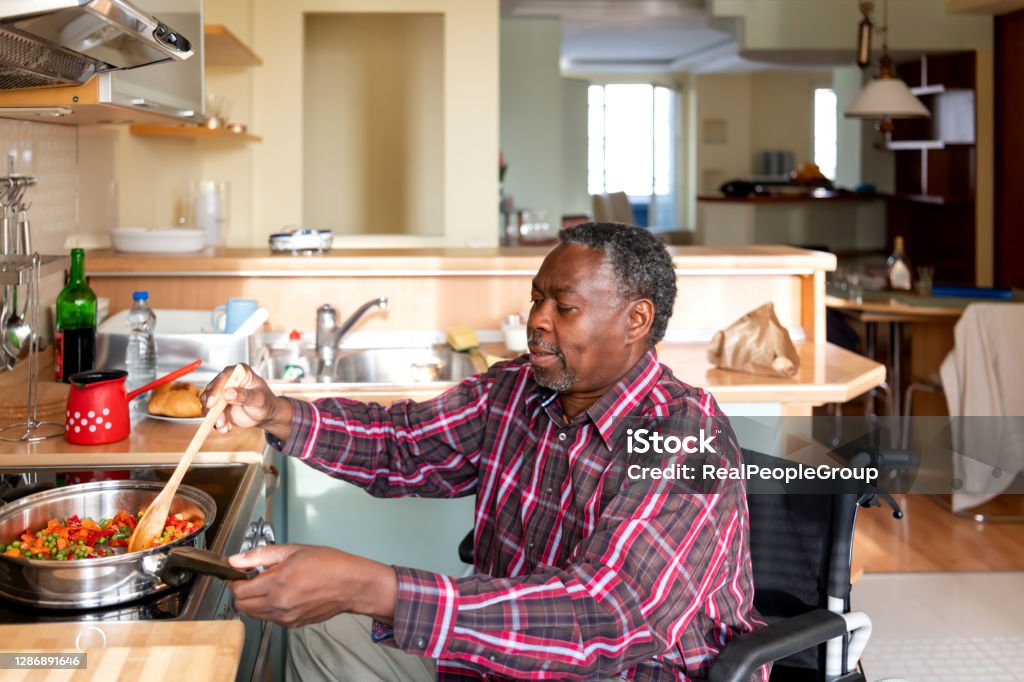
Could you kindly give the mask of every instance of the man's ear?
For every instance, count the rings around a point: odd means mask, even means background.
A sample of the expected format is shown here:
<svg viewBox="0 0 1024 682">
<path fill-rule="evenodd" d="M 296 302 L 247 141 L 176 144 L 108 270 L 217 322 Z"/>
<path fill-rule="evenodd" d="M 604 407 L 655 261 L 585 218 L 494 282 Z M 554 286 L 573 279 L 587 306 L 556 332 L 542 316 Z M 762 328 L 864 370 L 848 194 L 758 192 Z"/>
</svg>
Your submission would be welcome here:
<svg viewBox="0 0 1024 682">
<path fill-rule="evenodd" d="M 653 322 L 655 312 L 653 303 L 648 299 L 642 299 L 631 303 L 627 321 L 626 340 L 629 344 L 641 342 L 649 336 Z"/>
</svg>

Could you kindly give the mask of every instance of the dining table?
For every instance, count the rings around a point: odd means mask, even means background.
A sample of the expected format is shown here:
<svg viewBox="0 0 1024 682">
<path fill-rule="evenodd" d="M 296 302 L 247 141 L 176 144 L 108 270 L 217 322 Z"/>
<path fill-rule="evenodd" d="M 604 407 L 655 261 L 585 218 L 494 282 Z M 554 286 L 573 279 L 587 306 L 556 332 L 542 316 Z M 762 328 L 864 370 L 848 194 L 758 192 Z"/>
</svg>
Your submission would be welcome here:
<svg viewBox="0 0 1024 682">
<path fill-rule="evenodd" d="M 903 415 L 904 334 L 907 327 L 911 327 L 911 353 L 917 353 L 912 370 L 916 378 L 930 380 L 953 345 L 952 329 L 969 304 L 983 302 L 1024 302 L 1024 291 L 1013 290 L 1010 297 L 995 299 L 990 296 L 943 296 L 907 291 L 878 290 L 866 288 L 851 293 L 851 288 L 829 285 L 826 290 L 825 306 L 863 324 L 865 332 L 865 355 L 874 361 L 878 354 L 878 329 L 881 324 L 888 329 L 887 382 L 890 395 L 890 408 L 893 415 Z M 873 413 L 873 401 L 870 408 Z"/>
</svg>

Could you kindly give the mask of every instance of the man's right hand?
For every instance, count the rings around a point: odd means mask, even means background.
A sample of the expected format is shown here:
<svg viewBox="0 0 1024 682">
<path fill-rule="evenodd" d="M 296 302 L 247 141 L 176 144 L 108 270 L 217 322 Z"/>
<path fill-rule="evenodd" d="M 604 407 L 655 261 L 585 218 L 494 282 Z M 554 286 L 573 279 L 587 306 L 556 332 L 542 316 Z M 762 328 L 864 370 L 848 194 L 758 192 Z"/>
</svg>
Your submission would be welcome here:
<svg viewBox="0 0 1024 682">
<path fill-rule="evenodd" d="M 263 379 L 256 374 L 249 366 L 242 364 L 245 371 L 245 377 L 238 386 L 223 388 L 234 367 L 230 366 L 221 371 L 206 387 L 199 398 L 205 410 L 213 405 L 216 396 L 222 392 L 227 405 L 223 413 L 216 421 L 215 428 L 222 433 L 227 433 L 233 427 L 246 428 L 257 427 L 262 428 L 281 440 L 286 440 L 291 429 L 292 412 L 291 405 L 286 399 L 275 395 Z"/>
</svg>

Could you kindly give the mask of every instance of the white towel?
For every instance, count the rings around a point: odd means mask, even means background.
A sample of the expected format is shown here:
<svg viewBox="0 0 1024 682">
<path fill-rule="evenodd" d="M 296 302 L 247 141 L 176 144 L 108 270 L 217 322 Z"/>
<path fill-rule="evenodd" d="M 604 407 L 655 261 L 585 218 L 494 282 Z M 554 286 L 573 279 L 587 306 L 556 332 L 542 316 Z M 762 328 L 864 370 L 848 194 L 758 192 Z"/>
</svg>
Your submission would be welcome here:
<svg viewBox="0 0 1024 682">
<path fill-rule="evenodd" d="M 1020 350 L 1024 339 L 1024 304 L 994 303 L 969 304 L 954 330 L 954 348 L 943 362 L 940 372 L 949 412 L 952 417 L 995 417 L 1024 416 L 1024 353 Z M 1024 467 L 1024 419 L 992 420 L 969 420 L 954 424 L 954 448 L 960 455 L 954 456 L 954 475 L 964 482 L 964 489 L 973 492 L 953 494 L 953 511 L 961 511 L 987 502 L 1007 488 Z M 995 445 L 998 455 L 971 453 L 971 442 Z M 998 469 L 999 477 L 992 476 Z"/>
</svg>

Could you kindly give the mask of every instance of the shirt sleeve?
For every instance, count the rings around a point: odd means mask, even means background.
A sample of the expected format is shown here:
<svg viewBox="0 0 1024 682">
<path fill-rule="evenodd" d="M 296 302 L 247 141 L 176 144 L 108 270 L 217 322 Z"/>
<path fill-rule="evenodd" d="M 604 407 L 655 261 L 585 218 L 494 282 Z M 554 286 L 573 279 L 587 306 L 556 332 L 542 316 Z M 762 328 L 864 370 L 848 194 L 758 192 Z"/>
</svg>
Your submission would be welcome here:
<svg viewBox="0 0 1024 682">
<path fill-rule="evenodd" d="M 286 455 L 292 456 L 321 471 L 359 486 L 376 497 L 420 496 L 425 497 L 459 497 L 475 492 L 478 465 L 486 425 L 487 395 L 492 373 L 472 376 L 436 398 L 424 402 L 398 401 L 386 407 L 375 403 L 366 403 L 339 397 L 321 399 L 311 403 L 290 398 L 293 414 L 290 434 L 286 441 L 268 438 L 268 442 Z"/>
<path fill-rule="evenodd" d="M 606 679 L 653 657 L 683 655 L 687 669 L 698 669 L 718 653 L 703 642 L 683 642 L 685 629 L 697 613 L 704 615 L 709 593 L 737 588 L 733 577 L 746 545 L 747 526 L 742 485 L 725 485 L 715 494 L 684 494 L 662 482 L 642 492 L 623 491 L 611 501 L 594 532 L 580 543 L 568 568 L 539 567 L 528 575 L 509 579 L 480 576 L 453 578 L 416 569 L 397 568 L 399 590 L 394 623 L 394 645 L 409 652 L 450 660 L 518 679 Z M 719 637 L 722 647 L 734 633 L 725 628 Z"/>
</svg>

